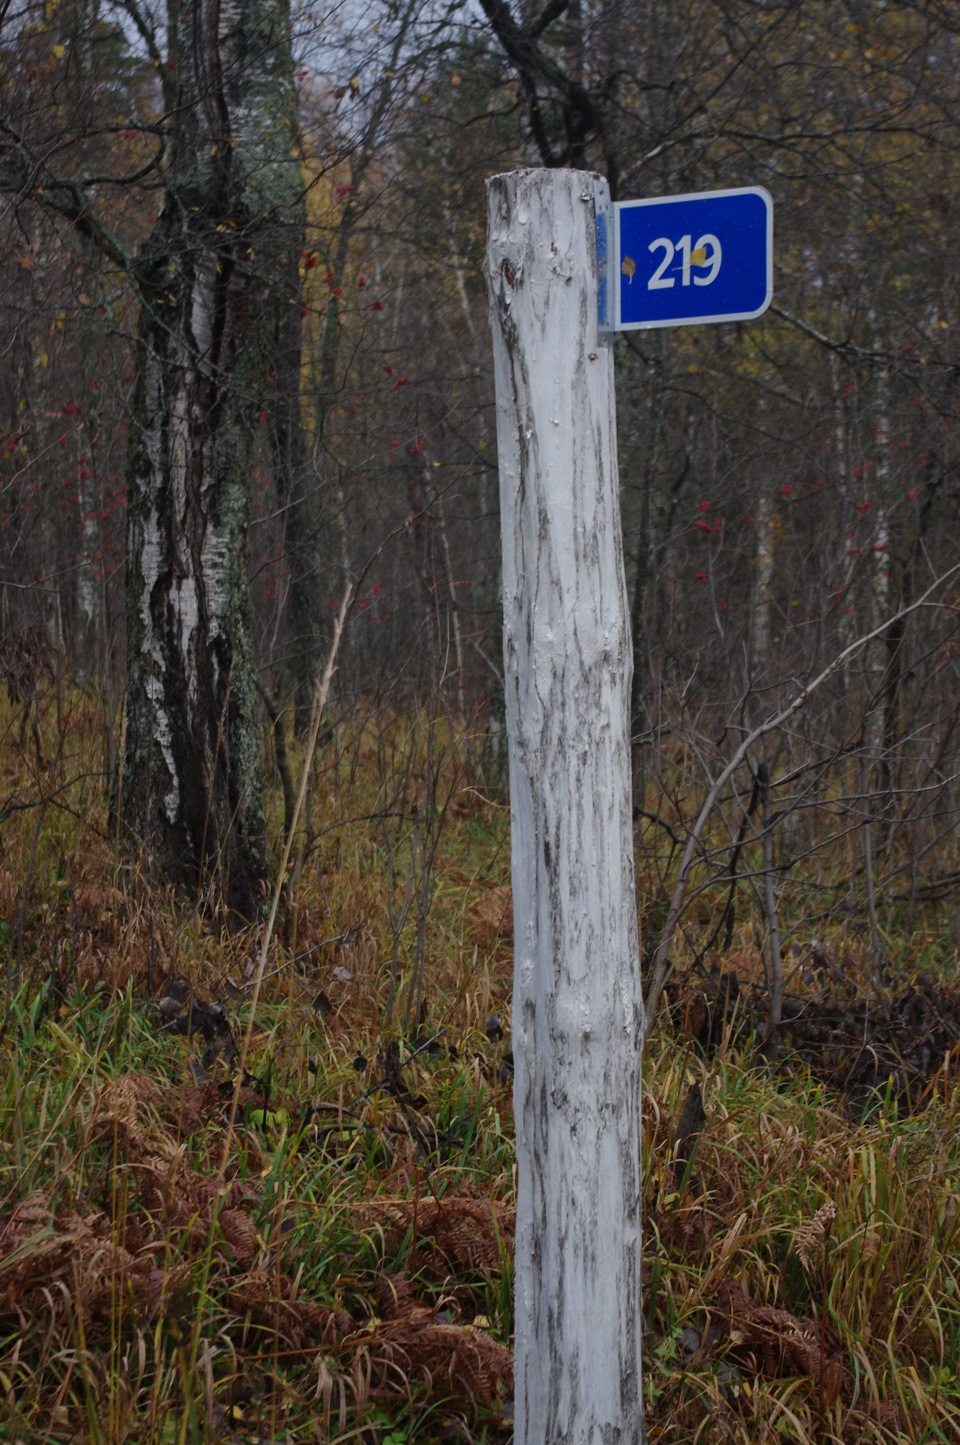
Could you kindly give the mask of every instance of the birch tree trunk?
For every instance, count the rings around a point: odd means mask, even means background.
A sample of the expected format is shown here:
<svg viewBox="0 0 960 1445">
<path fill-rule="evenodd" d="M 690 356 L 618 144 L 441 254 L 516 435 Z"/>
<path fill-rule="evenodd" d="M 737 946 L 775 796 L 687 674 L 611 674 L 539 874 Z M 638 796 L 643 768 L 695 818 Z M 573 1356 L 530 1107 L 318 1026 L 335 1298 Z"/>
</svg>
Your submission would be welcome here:
<svg viewBox="0 0 960 1445">
<path fill-rule="evenodd" d="M 564 170 L 532 170 L 497 177 L 489 182 L 488 278 L 494 338 L 503 551 L 505 689 L 510 758 L 515 965 L 513 1008 L 518 1185 L 516 1256 L 516 1438 L 518 1445 L 563 1442 L 603 1445 L 644 1440 L 641 1370 L 641 1055 L 643 1030 L 633 865 L 629 717 L 631 649 L 620 529 L 612 354 L 597 341 L 595 213 L 592 175 Z"/>
<path fill-rule="evenodd" d="M 198 0 L 193 5 L 170 7 L 170 67 L 177 93 L 168 95 L 172 152 L 161 213 L 136 269 L 142 302 L 138 346 L 138 369 L 128 463 L 127 654 L 126 743 L 122 808 L 125 825 L 146 841 L 162 873 L 173 881 L 214 883 L 237 911 L 250 916 L 266 866 L 250 621 L 247 544 L 253 439 L 267 400 L 282 320 L 294 299 L 278 280 L 286 273 L 285 252 L 298 233 L 302 186 L 296 151 L 296 103 L 289 44 L 287 4 L 260 0 Z"/>
</svg>

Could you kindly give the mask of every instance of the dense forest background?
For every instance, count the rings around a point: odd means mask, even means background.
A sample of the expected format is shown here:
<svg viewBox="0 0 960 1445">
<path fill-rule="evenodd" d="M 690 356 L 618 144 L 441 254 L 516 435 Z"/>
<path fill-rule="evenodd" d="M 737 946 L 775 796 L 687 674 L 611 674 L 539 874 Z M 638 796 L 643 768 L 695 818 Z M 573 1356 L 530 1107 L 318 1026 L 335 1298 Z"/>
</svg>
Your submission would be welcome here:
<svg viewBox="0 0 960 1445">
<path fill-rule="evenodd" d="M 242 367 L 229 381 L 233 407 L 249 428 L 249 609 L 260 718 L 296 700 L 301 728 L 346 579 L 363 579 L 338 662 L 335 709 L 340 716 L 432 694 L 489 741 L 500 714 L 498 511 L 489 334 L 482 274 L 486 176 L 524 164 L 578 164 L 605 172 L 617 199 L 763 183 L 776 199 L 775 304 L 759 323 L 632 334 L 617 340 L 620 458 L 635 658 L 634 710 L 638 807 L 678 814 L 686 770 L 709 776 L 726 749 L 854 640 L 908 605 L 957 562 L 956 228 L 958 24 L 949 4 L 554 4 L 516 9 L 488 0 L 481 4 L 295 10 L 289 23 L 296 96 L 291 152 L 298 180 L 271 212 L 271 280 L 241 324 L 282 328 L 271 365 L 248 386 Z M 7 669 L 68 670 L 101 699 L 106 768 L 115 775 L 133 594 L 124 595 L 131 426 L 138 427 L 137 354 L 143 257 L 155 236 L 184 117 L 183 65 L 158 19 L 134 3 L 6 6 L 3 23 L 2 474 L 2 626 Z M 854 657 L 776 740 L 777 809 L 791 813 L 795 854 L 815 845 L 801 821 L 810 805 L 853 785 L 852 817 L 876 812 L 887 848 L 908 835 L 915 868 L 953 822 L 956 768 L 956 613 L 944 591 Z M 250 176 L 266 182 L 276 158 L 251 151 Z"/>
</svg>

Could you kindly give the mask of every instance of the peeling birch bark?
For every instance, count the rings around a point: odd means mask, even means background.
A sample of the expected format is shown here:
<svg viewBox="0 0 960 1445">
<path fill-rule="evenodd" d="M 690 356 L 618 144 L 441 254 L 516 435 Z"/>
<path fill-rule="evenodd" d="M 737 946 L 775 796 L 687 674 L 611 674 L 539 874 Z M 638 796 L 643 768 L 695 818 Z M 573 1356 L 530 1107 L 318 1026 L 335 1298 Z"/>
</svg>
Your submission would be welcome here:
<svg viewBox="0 0 960 1445">
<path fill-rule="evenodd" d="M 494 339 L 503 552 L 505 692 L 510 758 L 515 967 L 513 1009 L 518 1186 L 516 1253 L 516 1439 L 519 1445 L 637 1443 L 645 1439 L 641 1379 L 641 1058 L 643 1026 L 634 882 L 629 721 L 632 658 L 620 528 L 612 353 L 598 344 L 593 176 L 565 170 L 533 170 L 490 180 L 487 272 Z"/>
<path fill-rule="evenodd" d="M 283 281 L 302 215 L 302 183 L 296 149 L 297 115 L 288 29 L 289 5 L 261 0 L 201 0 L 170 9 L 170 47 L 177 83 L 168 119 L 172 140 L 163 207 L 136 267 L 141 300 L 136 389 L 128 457 L 127 678 L 122 814 L 127 829 L 145 842 L 163 876 L 173 881 L 213 887 L 241 914 L 252 916 L 268 863 L 261 801 L 260 744 L 250 622 L 247 536 L 253 440 L 273 379 L 282 324 L 296 298 Z"/>
</svg>

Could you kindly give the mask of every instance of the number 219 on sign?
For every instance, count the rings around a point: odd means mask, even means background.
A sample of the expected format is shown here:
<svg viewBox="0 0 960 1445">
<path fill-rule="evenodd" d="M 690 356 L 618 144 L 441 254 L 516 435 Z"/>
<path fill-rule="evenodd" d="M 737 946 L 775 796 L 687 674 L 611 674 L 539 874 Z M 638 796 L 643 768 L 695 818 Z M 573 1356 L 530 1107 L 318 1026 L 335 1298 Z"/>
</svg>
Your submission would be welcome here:
<svg viewBox="0 0 960 1445">
<path fill-rule="evenodd" d="M 612 329 L 621 330 L 749 319 L 761 315 L 772 298 L 772 197 L 761 187 L 739 189 L 624 202 L 614 204 L 611 288 L 614 300 Z"/>
<path fill-rule="evenodd" d="M 649 243 L 648 250 L 653 253 L 662 249 L 665 254 L 647 284 L 649 290 L 667 289 L 674 286 L 676 277 L 670 273 L 677 252 L 681 257 L 681 285 L 688 286 L 693 281 L 693 285 L 704 286 L 712 284 L 718 275 L 722 262 L 722 249 L 720 241 L 714 234 L 706 233 L 698 239 L 694 247 L 691 243 L 691 236 L 688 232 L 674 244 L 668 237 L 659 237 Z M 693 268 L 706 268 L 704 274 L 691 274 Z"/>
</svg>

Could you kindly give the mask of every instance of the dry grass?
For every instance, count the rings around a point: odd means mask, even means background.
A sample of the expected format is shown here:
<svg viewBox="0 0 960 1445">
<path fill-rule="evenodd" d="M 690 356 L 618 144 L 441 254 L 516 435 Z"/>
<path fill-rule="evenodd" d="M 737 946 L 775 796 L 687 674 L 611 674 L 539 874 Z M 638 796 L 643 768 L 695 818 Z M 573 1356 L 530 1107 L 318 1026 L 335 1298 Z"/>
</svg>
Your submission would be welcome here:
<svg viewBox="0 0 960 1445">
<path fill-rule="evenodd" d="M 0 776 L 9 811 L 0 866 L 0 925 L 6 946 L 8 991 L 0 1038 L 0 1437 L 16 1441 L 509 1440 L 513 1133 L 508 1052 L 491 1014 L 508 1026 L 510 919 L 506 818 L 446 733 L 428 749 L 416 719 L 371 720 L 359 736 L 331 741 L 318 764 L 311 807 L 312 840 L 272 951 L 238 1096 L 235 1051 L 245 1032 L 256 937 L 153 886 L 111 848 L 96 771 L 99 742 L 77 704 L 63 748 L 45 737 L 46 770 L 17 746 L 16 718 L 0 716 Z M 722 966 L 740 977 L 742 1008 L 713 1018 L 698 1049 L 693 984 L 648 1048 L 645 1102 L 646 1396 L 651 1441 L 927 1442 L 960 1440 L 960 1094 L 949 1049 L 908 1108 L 895 1082 L 852 1103 L 800 1061 L 774 1069 L 740 1029 L 760 975 L 751 925 L 740 925 Z M 852 1000 L 867 962 L 854 927 L 830 938 Z M 798 971 L 792 985 L 825 1011 L 849 1004 Z M 426 881 L 421 818 L 443 816 Z M 922 964 L 948 972 L 930 913 Z M 913 1010 L 911 1069 L 933 1027 Z M 926 990 L 943 1016 L 953 995 Z M 714 916 L 702 897 L 698 925 L 708 931 Z M 838 1025 L 834 1053 L 850 1048 Z"/>
</svg>

